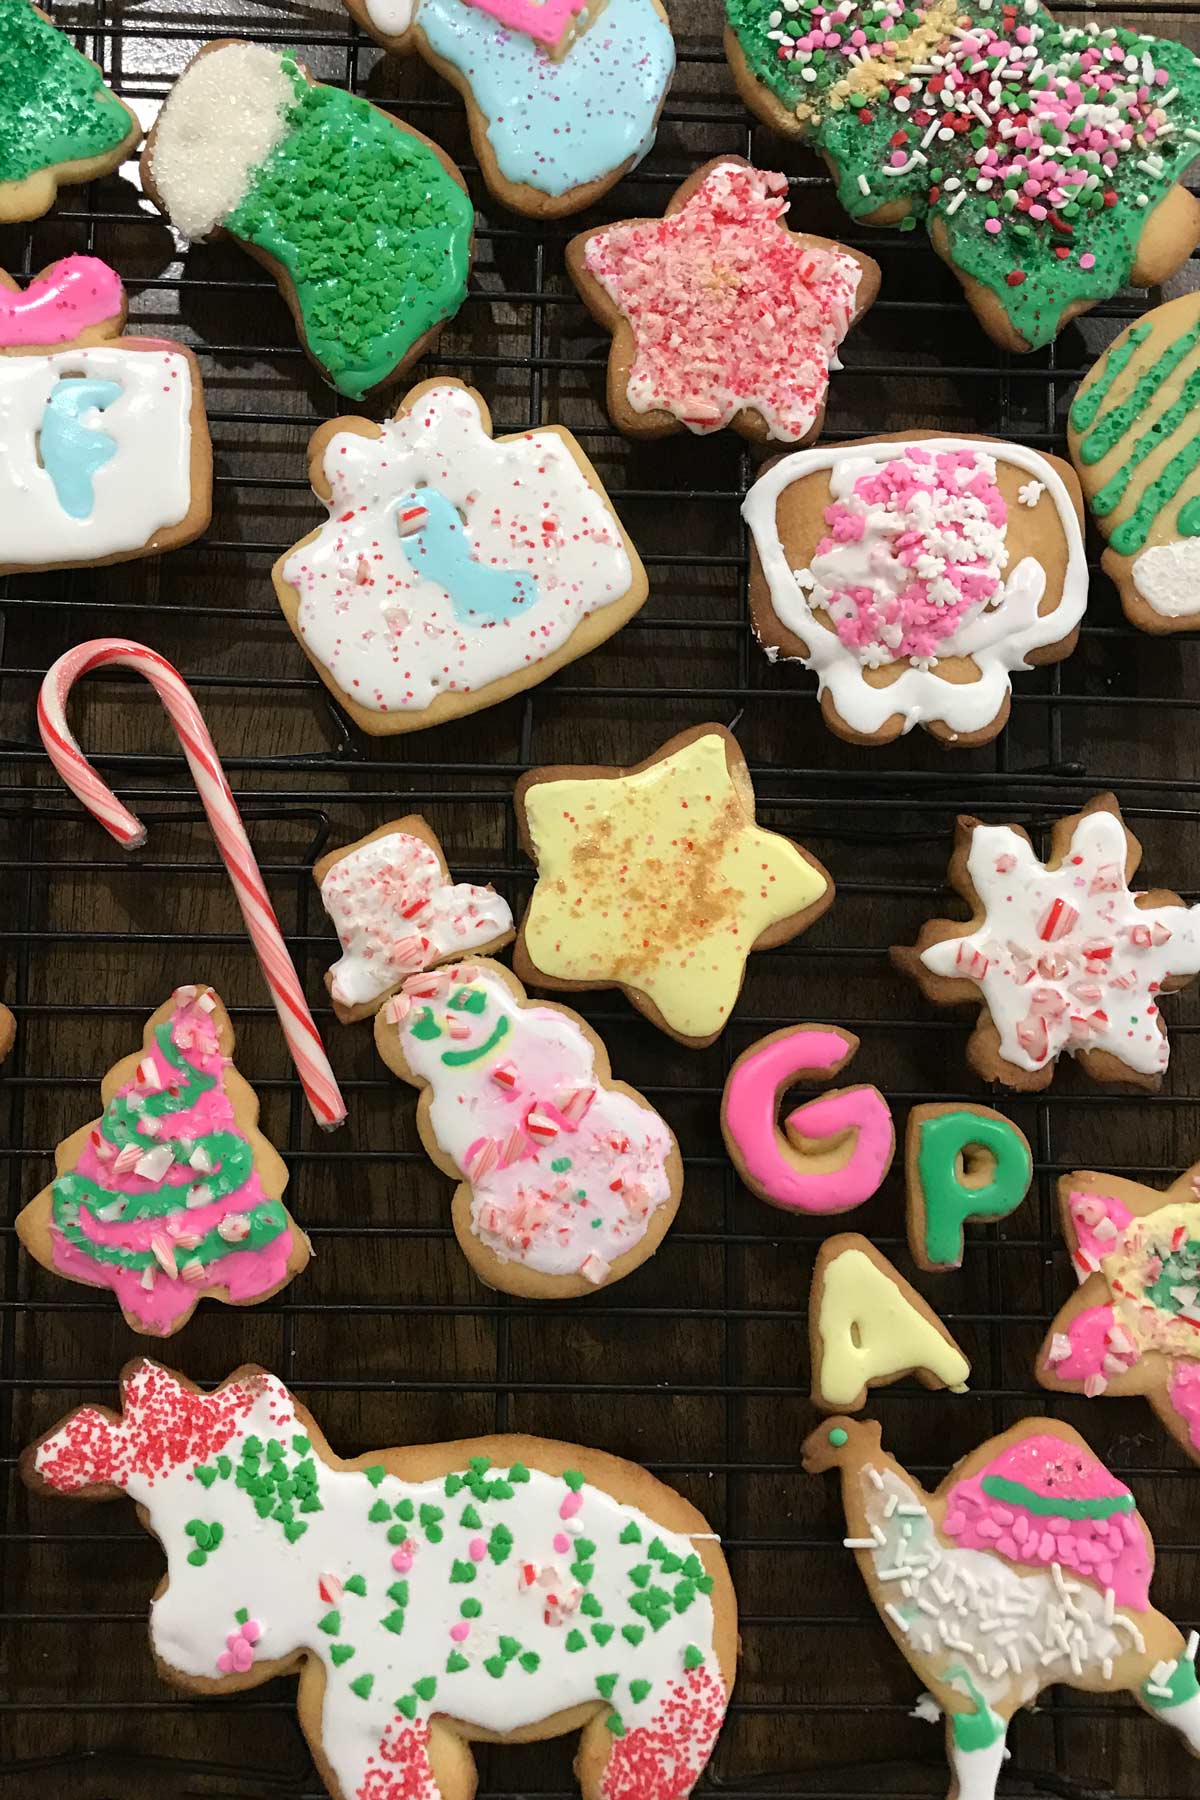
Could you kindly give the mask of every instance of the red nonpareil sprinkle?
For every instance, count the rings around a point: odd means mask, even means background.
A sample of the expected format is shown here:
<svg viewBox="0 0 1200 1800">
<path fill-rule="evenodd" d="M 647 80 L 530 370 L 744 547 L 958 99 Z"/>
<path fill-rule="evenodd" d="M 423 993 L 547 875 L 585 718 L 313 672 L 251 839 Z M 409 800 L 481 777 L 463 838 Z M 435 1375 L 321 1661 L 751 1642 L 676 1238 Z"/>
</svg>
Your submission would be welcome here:
<svg viewBox="0 0 1200 1800">
<path fill-rule="evenodd" d="M 1021 270 L 1012 270 L 1006 277 L 1007 285 L 1012 288 L 1016 288 L 1022 286 L 1026 281 L 1027 277 L 1025 272 Z"/>
<path fill-rule="evenodd" d="M 196 1393 L 182 1386 L 170 1372 L 150 1362 L 136 1367 L 123 1388 L 124 1415 L 118 1420 L 97 1407 L 84 1407 L 75 1412 L 38 1448 L 37 1469 L 45 1483 L 58 1491 L 70 1492 L 92 1484 L 123 1487 L 132 1475 L 154 1477 L 181 1465 L 205 1462 L 234 1437 L 262 1387 L 277 1387 L 271 1377 L 261 1376 L 257 1386 L 246 1380 L 209 1394 Z"/>
</svg>

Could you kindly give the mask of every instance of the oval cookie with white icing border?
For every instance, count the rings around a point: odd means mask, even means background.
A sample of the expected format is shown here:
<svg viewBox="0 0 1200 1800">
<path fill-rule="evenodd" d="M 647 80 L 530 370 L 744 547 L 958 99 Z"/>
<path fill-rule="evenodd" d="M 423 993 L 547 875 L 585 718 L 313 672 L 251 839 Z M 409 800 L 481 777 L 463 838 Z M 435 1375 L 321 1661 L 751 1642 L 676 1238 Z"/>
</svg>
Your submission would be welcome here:
<svg viewBox="0 0 1200 1800">
<path fill-rule="evenodd" d="M 415 51 L 459 92 L 466 105 L 472 144 L 489 191 L 504 205 L 534 218 L 557 218 L 583 210 L 600 199 L 649 152 L 675 68 L 675 48 L 666 11 L 659 0 L 343 0 L 352 17 L 393 55 Z"/>
<path fill-rule="evenodd" d="M 534 685 L 604 642 L 637 613 L 649 593 L 646 572 L 590 461 L 564 426 L 548 426 L 495 438 L 487 405 L 476 391 L 451 378 L 436 378 L 415 386 L 384 425 L 351 416 L 321 425 L 309 444 L 309 474 L 315 494 L 329 509 L 328 521 L 279 558 L 272 572 L 276 595 L 293 633 L 327 687 L 359 728 L 375 736 L 419 730 L 494 705 Z"/>
<path fill-rule="evenodd" d="M 727 155 L 704 164 L 673 193 L 661 218 L 634 218 L 580 234 L 566 246 L 567 269 L 593 317 L 613 336 L 607 371 L 607 407 L 614 424 L 629 437 L 659 438 L 685 429 L 702 436 L 729 426 L 754 443 L 806 444 L 819 434 L 826 412 L 830 371 L 839 367 L 839 346 L 877 298 L 882 275 L 874 260 L 835 241 L 790 229 L 786 176 L 757 169 L 741 157 Z"/>
<path fill-rule="evenodd" d="M 1024 830 L 960 816 L 947 880 L 973 911 L 966 923 L 934 918 L 923 926 L 915 946 L 893 946 L 891 958 L 938 1005 L 975 1004 L 979 1015 L 967 1047 L 968 1062 L 981 1077 L 1027 1093 L 1048 1087 L 1061 1054 L 1074 1056 L 1091 1079 L 1158 1090 L 1169 1060 L 1169 1046 L 1157 999 L 1187 986 L 1200 970 L 1200 905 L 1188 907 L 1171 890 L 1132 891 L 1130 886 L 1141 860 L 1141 846 L 1125 824 L 1115 796 L 1103 795 L 1052 827 L 1050 855 L 1043 864 Z"/>
<path fill-rule="evenodd" d="M 947 746 L 973 748 L 997 736 L 1010 715 L 1011 671 L 1058 661 L 1073 652 L 1089 594 L 1081 491 L 1068 463 L 997 439 L 912 433 L 796 452 L 770 465 L 750 490 L 742 509 L 751 533 L 750 604 L 754 632 L 771 659 L 798 660 L 817 673 L 823 718 L 833 732 L 852 743 L 886 743 L 919 725 Z"/>
<path fill-rule="evenodd" d="M 150 1609 L 151 1648 L 161 1677 L 195 1698 L 237 1693 L 281 1677 L 300 1676 L 296 1702 L 301 1729 L 333 1800 L 472 1800 L 477 1782 L 471 1740 L 521 1742 L 580 1733 L 576 1767 L 584 1800 L 685 1800 L 712 1755 L 736 1675 L 737 1601 L 717 1536 L 690 1502 L 637 1465 L 600 1451 L 518 1433 L 372 1451 L 346 1461 L 333 1453 L 315 1420 L 275 1376 L 244 1364 L 211 1393 L 145 1358 L 121 1371 L 122 1414 L 94 1405 L 79 1408 L 24 1451 L 20 1473 L 36 1495 L 95 1501 L 127 1496 L 169 1560 Z"/>
<path fill-rule="evenodd" d="M 1081 384 L 1068 416 L 1068 443 L 1091 511 L 1108 543 L 1101 561 L 1119 589 L 1126 616 L 1138 628 L 1155 635 L 1195 629 L 1200 620 L 1200 295 L 1188 294 L 1153 310 L 1117 338 Z"/>
<path fill-rule="evenodd" d="M 612 1079 L 606 1048 L 584 1020 L 564 1006 L 529 1000 L 517 978 L 496 962 L 473 958 L 459 965 L 410 977 L 375 1016 L 375 1046 L 393 1073 L 421 1090 L 416 1119 L 423 1145 L 437 1168 L 459 1180 L 451 1208 L 456 1238 L 477 1275 L 488 1286 L 536 1300 L 573 1298 L 619 1281 L 655 1253 L 674 1218 L 682 1192 L 683 1168 L 675 1138 L 663 1119 L 635 1089 Z"/>
<path fill-rule="evenodd" d="M 329 852 L 315 863 L 313 873 L 323 904 L 338 933 L 343 955 L 324 976 L 336 1016 L 345 1025 L 373 1016 L 409 976 L 470 954 L 492 955 L 515 936 L 509 904 L 492 888 L 454 882 L 437 836 L 421 815 L 410 815 L 384 825 L 348 846 Z"/>
</svg>

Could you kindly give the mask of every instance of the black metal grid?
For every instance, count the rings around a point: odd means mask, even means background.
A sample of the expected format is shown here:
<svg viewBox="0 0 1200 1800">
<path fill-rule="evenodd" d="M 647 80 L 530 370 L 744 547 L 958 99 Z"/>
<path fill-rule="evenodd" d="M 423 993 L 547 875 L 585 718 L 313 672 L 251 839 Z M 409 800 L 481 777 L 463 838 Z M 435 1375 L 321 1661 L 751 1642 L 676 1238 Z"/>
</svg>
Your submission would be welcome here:
<svg viewBox="0 0 1200 1800">
<path fill-rule="evenodd" d="M 191 1702 L 157 1685 L 144 1650 L 145 1601 L 162 1564 L 123 1506 L 52 1511 L 14 1477 L 19 1447 L 81 1397 L 111 1398 L 118 1364 L 139 1349 L 105 1296 L 55 1281 L 20 1256 L 10 1220 L 47 1176 L 51 1146 L 94 1110 L 98 1074 L 136 1042 L 142 1018 L 178 980 L 211 978 L 233 1004 L 241 1065 L 264 1098 L 264 1126 L 293 1171 L 289 1200 L 320 1254 L 300 1283 L 248 1314 L 205 1306 L 165 1357 L 205 1381 L 254 1356 L 294 1382 L 340 1449 L 513 1426 L 575 1436 L 635 1457 L 690 1492 L 722 1532 L 743 1604 L 742 1682 L 707 1785 L 731 1796 L 941 1793 L 941 1735 L 906 1719 L 915 1690 L 843 1558 L 834 1489 L 798 1474 L 798 1441 L 811 1424 L 803 1307 L 812 1253 L 824 1230 L 768 1212 L 738 1188 L 714 1123 L 725 1069 L 754 1036 L 797 1017 L 839 1022 L 863 1038 L 854 1078 L 877 1081 L 894 1105 L 980 1092 L 962 1063 L 963 1023 L 935 1013 L 888 972 L 884 950 L 937 910 L 955 811 L 1044 828 L 1095 792 L 1115 786 L 1147 847 L 1149 880 L 1188 890 L 1200 845 L 1197 639 L 1152 643 L 1128 629 L 1100 576 L 1076 658 L 1019 682 L 1009 730 L 987 750 L 948 757 L 919 737 L 877 753 L 849 751 L 823 732 L 807 679 L 766 665 L 745 625 L 745 543 L 736 512 L 755 465 L 732 438 L 636 447 L 614 437 L 602 411 L 603 344 L 562 276 L 561 245 L 577 222 L 545 227 L 490 208 L 466 150 L 459 101 L 419 68 L 386 63 L 335 5 L 98 1 L 57 10 L 129 100 L 150 110 L 200 41 L 230 34 L 296 46 L 319 74 L 397 107 L 459 156 L 482 212 L 472 297 L 424 370 L 460 373 L 483 389 L 500 431 L 558 418 L 595 458 L 652 574 L 650 603 L 612 645 L 490 716 L 388 743 L 349 730 L 292 642 L 268 589 L 269 561 L 316 520 L 302 465 L 308 430 L 341 409 L 310 372 L 269 282 L 230 249 L 183 256 L 133 191 L 115 181 L 66 194 L 46 221 L 0 231 L 0 264 L 26 275 L 71 248 L 103 253 L 127 276 L 135 329 L 178 334 L 200 352 L 216 446 L 217 514 L 208 539 L 156 565 L 10 581 L 0 607 L 0 859 L 6 882 L 0 970 L 22 1032 L 0 1084 L 0 1158 L 6 1166 L 0 1366 L 6 1636 L 12 1641 L 4 1793 L 38 1795 L 66 1772 L 81 1794 L 319 1795 L 284 1683 L 236 1701 Z M 151 827 L 149 847 L 128 863 L 57 787 L 37 744 L 32 701 L 46 664 L 72 641 L 109 632 L 143 637 L 179 662 L 205 707 L 310 994 L 331 947 L 308 874 L 315 855 L 405 810 L 424 810 L 464 878 L 493 880 L 517 908 L 529 893 L 508 804 L 514 779 L 534 762 L 635 760 L 682 726 L 712 717 L 735 723 L 755 770 L 763 819 L 806 841 L 838 876 L 839 904 L 806 940 L 755 961 L 734 1026 L 709 1053 L 681 1053 L 608 995 L 580 1007 L 607 1038 L 615 1067 L 661 1104 L 682 1139 L 689 1182 L 678 1225 L 654 1263 L 594 1301 L 546 1309 L 488 1295 L 465 1274 L 446 1218 L 447 1187 L 416 1146 L 410 1096 L 379 1072 L 366 1030 L 343 1031 L 318 1007 L 352 1113 L 346 1132 L 324 1139 L 308 1119 L 190 787 L 152 698 L 137 685 L 92 681 L 72 709 L 83 743 Z M 963 1274 L 923 1285 L 977 1365 L 968 1401 L 894 1388 L 875 1397 L 889 1443 L 924 1478 L 1028 1410 L 1070 1416 L 1137 1489 L 1161 1550 L 1157 1599 L 1186 1628 L 1199 1621 L 1197 1480 L 1140 1403 L 1052 1402 L 1031 1383 L 1031 1353 L 1071 1282 L 1053 1226 L 1054 1177 L 1086 1163 L 1164 1183 L 1194 1156 L 1200 1013 L 1186 995 L 1172 1006 L 1173 1073 L 1159 1098 L 1112 1097 L 1065 1070 L 1044 1097 L 1004 1105 L 1035 1144 L 1036 1193 L 1007 1226 L 975 1233 Z M 827 426 L 834 439 L 909 426 L 983 430 L 1054 450 L 1073 383 L 1145 296 L 1107 305 L 1044 355 L 1018 363 L 987 346 L 919 236 L 852 235 L 812 162 L 749 122 L 723 70 L 717 0 L 676 0 L 680 71 L 654 154 L 596 216 L 654 211 L 699 160 L 734 150 L 790 171 L 797 218 L 870 249 L 885 265 L 883 299 L 847 347 Z M 1011 1791 L 1161 1796 L 1193 1790 L 1195 1769 L 1137 1710 L 1060 1693 L 1012 1731 Z M 564 1746 L 482 1756 L 483 1790 L 563 1799 L 573 1790 Z M 846 1220 L 904 1263 L 901 1183 L 895 1170 L 878 1199 Z M 1200 46 L 1193 5 L 1092 6 L 1084 17 L 1142 15 Z"/>
</svg>

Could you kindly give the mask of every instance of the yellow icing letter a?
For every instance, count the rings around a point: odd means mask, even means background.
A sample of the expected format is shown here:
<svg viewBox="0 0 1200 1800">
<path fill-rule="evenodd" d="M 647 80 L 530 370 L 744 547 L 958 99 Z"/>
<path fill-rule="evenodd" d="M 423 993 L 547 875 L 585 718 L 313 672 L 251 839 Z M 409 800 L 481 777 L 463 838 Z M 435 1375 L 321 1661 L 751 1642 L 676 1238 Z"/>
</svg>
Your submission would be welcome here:
<svg viewBox="0 0 1200 1800">
<path fill-rule="evenodd" d="M 865 1387 L 873 1383 L 885 1383 L 913 1370 L 929 1385 L 962 1390 L 971 1369 L 966 1357 L 941 1328 L 931 1310 L 882 1256 L 865 1246 L 865 1241 L 850 1235 L 825 1245 L 817 1272 L 820 1299 L 813 1337 L 813 1392 L 829 1410 L 854 1409 L 863 1403 Z"/>
</svg>

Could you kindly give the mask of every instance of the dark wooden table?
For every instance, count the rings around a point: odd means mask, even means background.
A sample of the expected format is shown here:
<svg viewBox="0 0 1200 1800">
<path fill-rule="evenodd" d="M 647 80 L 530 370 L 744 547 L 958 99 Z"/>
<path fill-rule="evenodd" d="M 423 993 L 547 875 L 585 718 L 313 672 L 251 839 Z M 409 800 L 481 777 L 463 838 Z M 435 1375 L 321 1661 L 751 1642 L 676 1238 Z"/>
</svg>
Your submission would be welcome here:
<svg viewBox="0 0 1200 1800">
<path fill-rule="evenodd" d="M 216 445 L 217 508 L 209 538 L 159 563 L 9 582 L 0 610 L 0 992 L 17 1010 L 21 1039 L 0 1081 L 4 1294 L 0 1313 L 5 1665 L 0 1795 L 131 1800 L 318 1795 L 285 1683 L 233 1700 L 190 1703 L 158 1684 L 147 1647 L 145 1609 L 163 1562 L 124 1502 L 86 1510 L 32 1499 L 14 1477 L 16 1451 L 80 1398 L 113 1399 L 116 1370 L 138 1347 L 108 1299 L 49 1277 L 19 1253 L 10 1219 L 47 1178 L 53 1145 L 96 1111 L 98 1075 L 139 1042 L 142 1020 L 180 981 L 213 981 L 236 1014 L 240 1066 L 264 1096 L 264 1125 L 291 1165 L 290 1203 L 313 1237 L 317 1260 L 279 1301 L 241 1313 L 203 1305 L 168 1357 L 201 1382 L 258 1359 L 293 1384 L 341 1451 L 510 1427 L 579 1439 L 647 1463 L 690 1494 L 724 1533 L 745 1618 L 741 1684 L 707 1785 L 727 1795 L 941 1795 L 941 1733 L 909 1717 L 917 1686 L 883 1632 L 843 1550 L 835 1486 L 800 1474 L 797 1449 L 811 1423 L 804 1305 L 819 1226 L 780 1217 L 740 1189 L 723 1157 L 716 1108 L 729 1061 L 761 1032 L 798 1018 L 839 1022 L 862 1035 L 855 1078 L 879 1083 L 902 1118 L 912 1100 L 984 1095 L 963 1064 L 964 1023 L 932 1011 L 889 971 L 885 949 L 938 909 L 952 818 L 961 809 L 1039 829 L 1111 786 L 1146 845 L 1149 880 L 1196 893 L 1200 838 L 1197 641 L 1135 635 L 1099 576 L 1079 652 L 1064 666 L 1020 680 L 1008 732 L 988 749 L 948 756 L 919 734 L 873 754 L 844 747 L 824 731 L 808 678 L 768 666 L 746 631 L 744 542 L 737 510 L 753 461 L 733 436 L 639 447 L 613 436 L 603 409 L 603 343 L 563 276 L 562 245 L 574 222 L 543 230 L 489 206 L 470 160 L 460 103 L 420 67 L 391 64 L 351 30 L 336 0 L 199 7 L 100 0 L 61 9 L 146 120 L 200 40 L 233 33 L 299 46 L 317 73 L 397 105 L 466 166 L 482 217 L 473 294 L 429 365 L 478 384 L 503 431 L 556 419 L 577 430 L 605 477 L 653 577 L 646 611 L 606 648 L 532 694 L 450 728 L 380 743 L 348 730 L 289 635 L 269 588 L 271 559 L 317 521 L 303 466 L 309 430 L 341 409 L 301 355 L 273 285 L 229 246 L 180 251 L 127 179 L 73 192 L 33 228 L 0 230 L 0 264 L 22 273 L 81 248 L 107 256 L 130 283 L 134 330 L 177 334 L 200 351 Z M 676 729 L 711 718 L 737 724 L 769 823 L 801 837 L 837 874 L 838 904 L 800 944 L 755 960 L 733 1027 L 706 1053 L 683 1052 L 608 995 L 584 1001 L 620 1072 L 661 1104 L 685 1147 L 688 1186 L 678 1223 L 657 1258 L 609 1294 L 539 1309 L 488 1295 L 471 1277 L 448 1227 L 449 1186 L 419 1151 L 411 1095 L 381 1069 L 367 1028 L 342 1029 L 321 1009 L 352 1117 L 337 1137 L 322 1137 L 305 1110 L 223 872 L 158 704 L 141 685 L 93 680 L 72 711 L 81 739 L 151 825 L 146 850 L 125 857 L 58 787 L 37 743 L 33 698 L 47 663 L 76 640 L 110 632 L 145 638 L 183 666 L 207 712 L 311 996 L 332 946 L 308 873 L 315 854 L 418 807 L 439 830 L 453 869 L 524 902 L 530 877 L 514 843 L 511 786 L 531 762 L 638 760 Z M 1004 1227 L 974 1233 L 964 1271 L 925 1286 L 976 1364 L 966 1399 L 897 1386 L 874 1401 L 892 1447 L 930 1481 L 979 1440 L 1032 1410 L 1070 1417 L 1135 1488 L 1159 1543 L 1158 1602 L 1186 1628 L 1200 1622 L 1200 1481 L 1141 1403 L 1054 1402 L 1033 1384 L 1030 1365 L 1046 1321 L 1072 1285 L 1051 1210 L 1055 1175 L 1086 1164 L 1165 1181 L 1196 1155 L 1200 1053 L 1195 995 L 1171 1003 L 1173 1067 L 1161 1097 L 1110 1096 L 1065 1067 L 1045 1097 L 1009 1107 L 1036 1146 L 1036 1193 Z M 1053 351 L 1016 363 L 986 344 L 922 236 L 858 237 L 884 264 L 883 298 L 848 346 L 828 417 L 831 437 L 925 426 L 984 431 L 1058 449 L 1072 384 L 1147 296 L 1130 295 L 1068 331 Z M 681 66 L 655 152 L 597 216 L 653 212 L 701 159 L 737 151 L 793 174 L 795 217 L 817 231 L 849 231 L 812 159 L 751 126 L 720 59 L 718 0 L 676 0 Z M 1015 1727 L 1007 1791 L 1165 1796 L 1200 1791 L 1200 1770 L 1137 1709 L 1061 1692 Z M 572 1744 L 483 1753 L 484 1789 L 567 1800 Z M 849 1222 L 907 1266 L 899 1178 Z M 1092 8 L 1077 18 L 1129 16 L 1200 46 L 1194 3 Z"/>
</svg>

